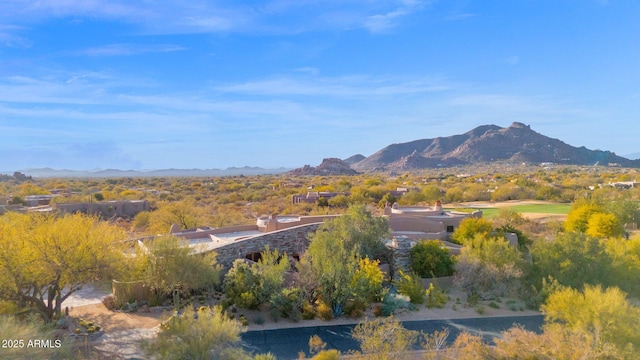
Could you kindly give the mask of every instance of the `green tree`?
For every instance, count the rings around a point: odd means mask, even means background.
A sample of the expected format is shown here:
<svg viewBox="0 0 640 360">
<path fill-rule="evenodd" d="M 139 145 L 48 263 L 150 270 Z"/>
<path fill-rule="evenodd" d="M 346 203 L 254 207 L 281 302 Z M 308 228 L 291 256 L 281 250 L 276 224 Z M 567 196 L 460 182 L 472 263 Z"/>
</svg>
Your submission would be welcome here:
<svg viewBox="0 0 640 360">
<path fill-rule="evenodd" d="M 483 238 L 480 234 L 473 240 L 474 246 L 465 246 L 458 258 L 455 266 L 456 272 L 455 282 L 465 290 L 469 296 L 477 296 L 483 299 L 492 299 L 515 293 L 520 287 L 523 274 L 524 262 L 519 252 L 516 248 L 509 246 L 508 242 L 502 238 L 498 237 Z"/>
<path fill-rule="evenodd" d="M 603 344 L 596 344 L 593 338 L 582 333 L 575 332 L 560 326 L 545 326 L 544 332 L 540 334 L 518 327 L 514 327 L 501 333 L 501 336 L 494 339 L 495 343 L 492 353 L 493 358 L 500 359 L 566 359 L 570 360 L 591 359 L 618 359 L 625 358 L 612 346 L 600 346 Z"/>
<path fill-rule="evenodd" d="M 462 220 L 459 226 L 452 235 L 452 239 L 459 244 L 466 245 L 472 241 L 477 236 L 484 238 L 488 237 L 493 230 L 493 226 L 489 221 L 484 218 L 469 217 Z"/>
<path fill-rule="evenodd" d="M 339 314 L 346 301 L 351 295 L 350 283 L 358 268 L 358 254 L 356 248 L 348 248 L 344 240 L 330 231 L 322 231 L 322 227 L 312 235 L 311 243 L 298 264 L 301 281 L 309 297 L 313 299 L 320 299 L 330 305 L 336 314 Z"/>
<path fill-rule="evenodd" d="M 531 247 L 531 254 L 533 258 L 532 272 L 528 278 L 539 290 L 543 278 L 550 276 L 557 280 L 562 285 L 580 289 L 586 284 L 614 285 L 617 280 L 610 277 L 613 273 L 611 257 L 607 253 L 603 244 L 599 240 L 580 233 L 573 232 L 560 234 L 550 241 L 538 241 Z"/>
<path fill-rule="evenodd" d="M 443 196 L 438 186 L 434 185 L 427 185 L 422 188 L 420 192 L 423 196 L 423 201 L 430 202 L 434 202 L 441 199 Z"/>
<path fill-rule="evenodd" d="M 17 301 L 35 309 L 48 321 L 61 315 L 62 303 L 72 294 L 79 290 L 86 284 L 102 279 L 112 279 L 125 262 L 121 241 L 126 237 L 120 228 L 92 217 L 80 214 L 70 214 L 59 217 L 32 213 L 26 214 L 8 213 L 0 217 L 0 268 L 3 274 L 0 278 L 0 295 L 3 299 Z"/>
<path fill-rule="evenodd" d="M 626 298 L 626 294 L 616 287 L 609 288 L 605 290 L 600 286 L 591 286 L 587 285 L 582 292 L 569 288 L 551 294 L 541 309 L 544 314 L 548 326 L 561 326 L 578 333 L 589 335 L 598 347 L 603 348 L 607 343 L 612 344 L 622 353 L 626 353 L 626 358 L 637 358 L 640 352 L 640 309 L 629 302 Z"/>
<path fill-rule="evenodd" d="M 209 308 L 202 307 L 196 311 L 187 308 L 181 315 L 174 316 L 162 324 L 157 337 L 144 343 L 144 348 L 148 355 L 165 359 L 174 359 L 178 360 L 187 359 L 227 359 L 231 360 L 250 359 L 249 355 L 244 352 L 241 346 L 240 334 L 246 330 L 237 320 L 231 319 L 223 313 L 220 307 Z"/>
<path fill-rule="evenodd" d="M 189 200 L 183 200 L 174 202 L 162 202 L 158 203 L 158 209 L 150 213 L 149 223 L 149 227 L 148 231 L 154 234 L 167 234 L 173 224 L 177 224 L 184 230 L 207 224 L 206 213 L 204 209 L 196 205 L 195 201 Z"/>
<path fill-rule="evenodd" d="M 224 284 L 225 293 L 228 298 L 240 307 L 252 309 L 257 309 L 259 305 L 269 303 L 271 299 L 282 291 L 284 283 L 284 273 L 290 269 L 290 262 L 287 254 L 280 254 L 277 249 L 271 251 L 267 246 L 262 253 L 259 261 L 255 263 L 249 264 L 243 259 L 237 259 L 225 277 Z"/>
<path fill-rule="evenodd" d="M 389 260 L 389 251 L 384 244 L 384 240 L 390 238 L 390 231 L 387 219 L 383 217 L 375 217 L 361 205 L 352 205 L 344 215 L 324 223 L 316 233 L 327 232 L 332 236 L 340 239 L 345 245 L 348 250 L 355 250 L 362 258 L 367 257 L 373 260 L 381 260 L 381 262 L 385 262 Z"/>
<path fill-rule="evenodd" d="M 590 236 L 598 238 L 604 238 L 611 237 L 622 234 L 622 228 L 619 224 L 618 220 L 615 215 L 607 213 L 593 213 L 589 218 L 587 224 L 587 228 L 585 233 Z"/>
<path fill-rule="evenodd" d="M 330 207 L 343 208 L 348 208 L 349 204 L 349 199 L 350 198 L 345 195 L 341 194 L 328 200 L 328 204 Z"/>
<path fill-rule="evenodd" d="M 361 353 L 354 354 L 356 359 L 372 359 L 414 359 L 413 347 L 417 341 L 420 334 L 416 331 L 408 330 L 396 319 L 390 317 L 388 318 L 379 318 L 372 320 L 368 320 L 357 325 L 352 332 L 352 337 L 360 343 Z"/>
<path fill-rule="evenodd" d="M 353 296 L 360 298 L 367 302 L 376 301 L 380 301 L 382 296 L 383 288 L 384 275 L 380 269 L 378 260 L 371 260 L 367 258 L 359 260 L 358 268 L 353 277 L 350 284 Z"/>
<path fill-rule="evenodd" d="M 156 237 L 156 238 L 147 245 L 148 252 L 140 251 L 138 255 L 139 270 L 147 285 L 151 287 L 160 298 L 165 297 L 175 291 L 184 294 L 196 289 L 206 289 L 220 284 L 221 267 L 216 264 L 216 252 L 196 253 L 196 249 L 185 245 L 184 240 L 171 236 Z"/>
<path fill-rule="evenodd" d="M 454 261 L 448 249 L 442 246 L 441 242 L 437 240 L 429 240 L 427 241 L 421 241 L 412 248 L 410 252 L 410 262 L 412 271 L 424 278 L 431 277 L 451 276 L 454 271 Z"/>
<path fill-rule="evenodd" d="M 605 212 L 603 208 L 597 204 L 589 203 L 585 203 L 577 206 L 572 209 L 567 216 L 564 226 L 565 230 L 570 232 L 572 231 L 584 233 L 587 231 L 589 218 L 596 213 L 601 213 Z"/>
</svg>

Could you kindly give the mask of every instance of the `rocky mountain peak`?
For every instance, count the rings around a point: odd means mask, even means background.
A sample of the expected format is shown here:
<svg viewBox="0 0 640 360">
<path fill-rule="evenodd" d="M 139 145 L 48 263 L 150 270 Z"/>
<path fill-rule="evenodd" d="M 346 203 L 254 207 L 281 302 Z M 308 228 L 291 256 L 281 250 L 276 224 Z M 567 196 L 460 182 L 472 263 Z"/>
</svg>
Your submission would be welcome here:
<svg viewBox="0 0 640 360">
<path fill-rule="evenodd" d="M 319 166 L 313 167 L 309 165 L 305 165 L 304 167 L 292 170 L 293 171 L 288 172 L 293 175 L 313 176 L 322 175 L 355 175 L 359 173 L 351 168 L 349 164 L 342 160 L 337 158 L 325 158 Z"/>
</svg>

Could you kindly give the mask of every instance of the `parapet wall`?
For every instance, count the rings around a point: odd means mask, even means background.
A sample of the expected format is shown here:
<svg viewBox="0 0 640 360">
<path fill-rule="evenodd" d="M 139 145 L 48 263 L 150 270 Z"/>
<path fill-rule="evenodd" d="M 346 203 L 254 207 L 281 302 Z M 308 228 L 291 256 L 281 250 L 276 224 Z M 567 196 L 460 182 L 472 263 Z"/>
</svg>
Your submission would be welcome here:
<svg viewBox="0 0 640 360">
<path fill-rule="evenodd" d="M 208 229 L 204 230 L 194 230 L 182 231 L 171 234 L 186 239 L 194 239 L 206 237 L 210 235 L 224 234 L 228 233 L 248 231 L 258 231 L 258 225 L 239 225 L 237 226 L 233 226 L 221 228 Z"/>
</svg>

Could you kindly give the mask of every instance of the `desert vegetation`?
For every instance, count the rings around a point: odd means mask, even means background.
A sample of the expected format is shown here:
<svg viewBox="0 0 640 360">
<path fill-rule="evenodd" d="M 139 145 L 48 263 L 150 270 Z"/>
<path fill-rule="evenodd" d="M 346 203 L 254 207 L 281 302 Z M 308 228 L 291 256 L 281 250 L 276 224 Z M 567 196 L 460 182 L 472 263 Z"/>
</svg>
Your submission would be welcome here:
<svg viewBox="0 0 640 360">
<path fill-rule="evenodd" d="M 536 358 L 636 358 L 640 353 L 640 313 L 634 304 L 640 295 L 640 238 L 635 231 L 640 215 L 638 189 L 609 186 L 611 182 L 633 180 L 638 175 L 635 169 L 562 167 L 557 169 L 497 170 L 460 169 L 390 175 L 292 177 L 287 175 L 243 176 L 215 178 L 34 179 L 24 176 L 5 176 L 0 183 L 0 195 L 14 205 L 24 204 L 28 195 L 57 194 L 53 202 L 75 202 L 141 199 L 151 201 L 151 211 L 138 213 L 134 218 L 100 218 L 83 214 L 45 215 L 34 212 L 21 213 L 8 205 L 0 219 L 0 292 L 2 313 L 10 315 L 0 325 L 3 332 L 47 333 L 65 326 L 64 300 L 83 286 L 99 279 L 143 282 L 150 291 L 149 305 L 165 305 L 177 313 L 164 322 L 157 339 L 147 344 L 149 354 L 162 358 L 205 357 L 215 351 L 229 358 L 273 358 L 269 355 L 251 355 L 238 348 L 238 336 L 249 323 L 282 319 L 297 321 L 350 317 L 363 321 L 352 333 L 362 348 L 351 356 L 364 359 L 392 355 L 409 358 L 419 348 L 426 358 L 517 358 L 524 355 Z M 342 214 L 311 235 L 309 248 L 297 260 L 278 249 L 265 249 L 256 263 L 238 259 L 226 273 L 217 265 L 214 253 L 196 255 L 171 236 L 157 238 L 145 253 L 136 248 L 135 238 L 168 233 L 170 227 L 223 226 L 255 223 L 256 217 L 268 214 Z M 465 219 L 450 240 L 463 245 L 460 255 L 453 256 L 437 241 L 421 241 L 411 250 L 411 271 L 391 274 L 382 270 L 393 259 L 384 242 L 391 235 L 380 206 L 393 201 L 405 205 L 429 204 L 441 198 L 446 207 L 461 211 L 483 201 L 490 207 L 492 201 L 527 200 L 545 201 L 548 208 L 520 207 L 495 209 L 490 217 Z M 410 311 L 418 307 L 477 306 L 481 304 L 541 310 L 545 317 L 544 331 L 535 334 L 520 328 L 509 329 L 491 347 L 474 335 L 465 333 L 446 343 L 446 333 L 424 334 L 408 331 L 392 316 L 399 311 Z M 292 204 L 291 196 L 312 190 L 346 193 L 326 202 Z M 437 280 L 424 287 L 422 278 L 453 276 L 453 285 L 462 290 L 464 298 L 454 300 Z M 340 358 L 339 352 L 327 348 L 320 338 L 310 341 L 310 354 L 318 359 Z M 532 221 L 521 212 L 566 214 L 566 220 Z M 60 342 L 61 358 L 74 351 L 69 341 Z M 390 192 L 399 188 L 410 189 L 404 196 L 394 199 Z M 110 307 L 122 309 L 132 304 L 113 302 Z M 517 244 L 509 243 L 507 234 L 517 234 Z M 20 351 L 10 355 L 20 359 Z"/>
</svg>

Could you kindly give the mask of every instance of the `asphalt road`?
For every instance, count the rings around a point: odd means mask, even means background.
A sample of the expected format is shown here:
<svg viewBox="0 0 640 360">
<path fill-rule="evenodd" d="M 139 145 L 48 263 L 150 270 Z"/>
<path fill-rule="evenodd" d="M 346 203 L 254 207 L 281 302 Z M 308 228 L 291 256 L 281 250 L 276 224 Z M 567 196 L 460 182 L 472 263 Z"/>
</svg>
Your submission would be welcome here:
<svg viewBox="0 0 640 360">
<path fill-rule="evenodd" d="M 352 339 L 350 334 L 355 325 L 330 325 L 321 326 L 246 332 L 241 336 L 246 350 L 256 353 L 272 353 L 280 360 L 297 359 L 300 351 L 308 355 L 308 341 L 311 336 L 317 335 L 326 343 L 328 349 L 333 348 L 345 353 L 351 350 L 359 350 L 359 344 Z M 540 316 L 489 317 L 465 319 L 408 321 L 403 322 L 404 328 L 430 333 L 448 328 L 450 332 L 448 340 L 451 344 L 454 340 L 461 331 L 467 331 L 476 334 L 480 334 L 489 342 L 502 331 L 509 329 L 515 324 L 519 324 L 528 330 L 540 332 L 544 317 Z"/>
</svg>

